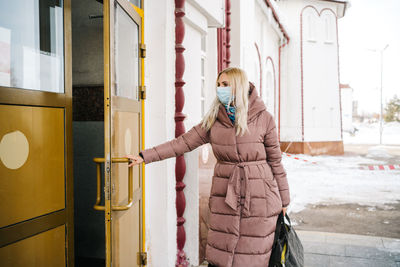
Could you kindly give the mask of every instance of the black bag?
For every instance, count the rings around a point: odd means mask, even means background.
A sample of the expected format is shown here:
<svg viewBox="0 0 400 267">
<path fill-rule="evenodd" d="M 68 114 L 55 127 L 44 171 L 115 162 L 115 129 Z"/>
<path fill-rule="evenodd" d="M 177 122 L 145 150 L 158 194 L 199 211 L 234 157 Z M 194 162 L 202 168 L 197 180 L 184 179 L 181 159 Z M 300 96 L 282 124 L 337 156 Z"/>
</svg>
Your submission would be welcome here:
<svg viewBox="0 0 400 267">
<path fill-rule="evenodd" d="M 274 241 L 273 245 L 270 259 L 268 267 L 304 267 L 304 256 L 303 247 L 301 242 L 293 228 L 287 213 L 286 212 L 285 216 L 289 223 L 289 225 L 284 222 L 283 210 L 278 217 L 275 233 Z"/>
</svg>

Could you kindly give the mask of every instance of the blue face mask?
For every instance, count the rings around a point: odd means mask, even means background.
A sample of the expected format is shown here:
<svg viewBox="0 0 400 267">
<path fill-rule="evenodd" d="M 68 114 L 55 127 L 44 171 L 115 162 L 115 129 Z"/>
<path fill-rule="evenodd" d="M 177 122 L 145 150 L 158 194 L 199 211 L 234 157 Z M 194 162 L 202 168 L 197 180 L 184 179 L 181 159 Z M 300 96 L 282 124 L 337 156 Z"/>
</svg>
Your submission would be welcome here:
<svg viewBox="0 0 400 267">
<path fill-rule="evenodd" d="M 231 94 L 232 90 L 230 86 L 226 86 L 228 87 L 217 87 L 217 95 L 221 103 L 227 105 L 231 96 Z M 234 95 L 232 95 L 232 97 L 231 101 L 235 100 L 234 99 Z"/>
</svg>

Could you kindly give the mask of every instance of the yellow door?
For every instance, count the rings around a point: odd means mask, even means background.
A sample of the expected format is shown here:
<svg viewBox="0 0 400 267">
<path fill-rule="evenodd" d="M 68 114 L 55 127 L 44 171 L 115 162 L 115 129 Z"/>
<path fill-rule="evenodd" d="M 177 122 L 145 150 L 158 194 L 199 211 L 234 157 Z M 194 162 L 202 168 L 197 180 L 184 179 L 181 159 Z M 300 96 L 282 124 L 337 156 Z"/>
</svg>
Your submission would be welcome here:
<svg viewBox="0 0 400 267">
<path fill-rule="evenodd" d="M 106 244 L 106 260 L 107 266 L 141 266 L 145 264 L 142 242 L 143 214 L 142 191 L 142 166 L 138 166 L 128 169 L 128 163 L 124 156 L 128 154 L 137 154 L 142 146 L 141 136 L 142 130 L 142 99 L 144 95 L 142 69 L 144 52 L 141 48 L 142 34 L 142 18 L 139 10 L 126 0 L 104 0 L 104 63 L 105 67 L 104 78 L 104 93 L 105 155 L 104 159 L 105 169 L 105 200 Z"/>
<path fill-rule="evenodd" d="M 71 94 L 71 44 L 70 21 L 70 1 L 0 1 L 0 266 L 73 266 L 73 199 L 72 154 L 71 123 L 72 119 Z"/>
</svg>

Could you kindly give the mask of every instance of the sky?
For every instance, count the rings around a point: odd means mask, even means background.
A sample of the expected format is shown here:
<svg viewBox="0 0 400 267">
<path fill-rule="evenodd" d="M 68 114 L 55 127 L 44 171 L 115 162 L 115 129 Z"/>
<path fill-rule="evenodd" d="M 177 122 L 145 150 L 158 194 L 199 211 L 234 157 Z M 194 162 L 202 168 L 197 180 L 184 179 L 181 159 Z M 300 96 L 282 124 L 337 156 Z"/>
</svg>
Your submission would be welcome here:
<svg viewBox="0 0 400 267">
<path fill-rule="evenodd" d="M 345 16 L 339 20 L 338 27 L 339 34 L 340 72 L 340 77 L 341 83 L 349 84 L 354 90 L 352 99 L 358 101 L 358 113 L 380 113 L 380 79 L 381 75 L 380 66 L 380 52 L 370 51 L 383 49 L 388 43 L 389 45 L 383 54 L 383 103 L 387 102 L 396 94 L 400 97 L 400 15 L 400 0 L 351 0 L 351 6 L 346 12 Z"/>
</svg>

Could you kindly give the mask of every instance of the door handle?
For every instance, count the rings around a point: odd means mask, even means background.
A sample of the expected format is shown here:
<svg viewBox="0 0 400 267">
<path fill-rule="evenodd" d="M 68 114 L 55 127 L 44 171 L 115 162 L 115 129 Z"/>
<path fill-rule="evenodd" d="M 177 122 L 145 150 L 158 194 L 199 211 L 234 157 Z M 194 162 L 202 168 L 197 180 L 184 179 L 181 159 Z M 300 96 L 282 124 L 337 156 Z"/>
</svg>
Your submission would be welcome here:
<svg viewBox="0 0 400 267">
<path fill-rule="evenodd" d="M 105 162 L 105 158 L 95 158 L 92 160 L 96 163 L 97 181 L 97 190 L 96 202 L 94 206 L 93 206 L 95 210 L 105 211 L 105 206 L 100 205 L 101 199 L 101 164 Z M 132 206 L 134 201 L 133 184 L 133 167 L 128 167 L 128 202 L 126 205 L 118 206 L 112 206 L 112 210 L 115 211 L 122 211 L 127 210 Z M 114 163 L 125 163 L 129 164 L 129 159 L 125 158 L 113 158 L 111 162 Z"/>
</svg>

